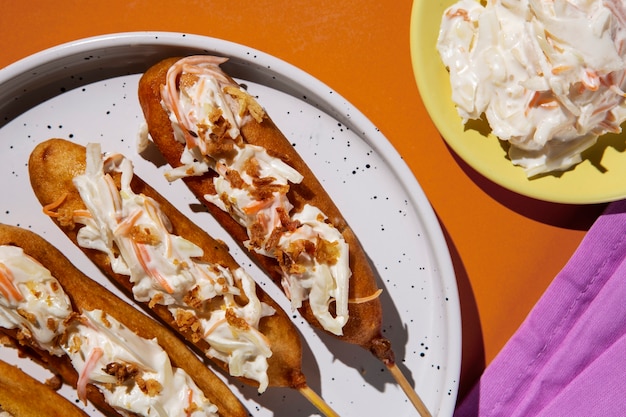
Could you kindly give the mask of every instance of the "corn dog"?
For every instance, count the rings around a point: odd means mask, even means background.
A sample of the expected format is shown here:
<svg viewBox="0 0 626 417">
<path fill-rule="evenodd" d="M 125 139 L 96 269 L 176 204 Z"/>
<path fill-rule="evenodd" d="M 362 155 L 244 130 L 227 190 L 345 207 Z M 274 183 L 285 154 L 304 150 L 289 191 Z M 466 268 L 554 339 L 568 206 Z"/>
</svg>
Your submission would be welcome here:
<svg viewBox="0 0 626 417">
<path fill-rule="evenodd" d="M 107 416 L 131 415 L 246 416 L 247 411 L 227 386 L 198 359 L 173 333 L 120 299 L 76 269 L 60 251 L 35 233 L 17 227 L 0 224 L 0 328 L 24 352 L 62 378 L 64 382 L 76 388 L 79 399 L 91 402 Z"/>
<path fill-rule="evenodd" d="M 139 85 L 139 97 L 151 138 L 173 168 L 167 175 L 170 181 L 181 177 L 215 217 L 286 292 L 292 303 L 309 321 L 348 342 L 364 346 L 385 360 L 393 360 L 387 341 L 380 334 L 382 315 L 375 275 L 356 237 L 339 211 L 314 175 L 259 104 L 218 67 L 226 60 L 218 57 L 195 56 L 182 59 L 173 58 L 158 63 L 144 74 Z"/>
<path fill-rule="evenodd" d="M 49 386 L 40 382 L 18 368 L 0 360 L 0 415 L 10 417 L 39 417 L 44 415 L 51 417 L 87 417 L 86 413 L 56 392 Z M 33 401 L 34 397 L 38 401 Z"/>
<path fill-rule="evenodd" d="M 45 211 L 103 272 L 137 301 L 182 335 L 194 346 L 233 376 L 258 387 L 260 393 L 270 386 L 279 386 L 297 389 L 326 414 L 335 414 L 308 386 L 301 369 L 302 346 L 299 334 L 281 307 L 255 284 L 251 277 L 232 258 L 225 244 L 210 237 L 147 184 L 134 174 L 131 161 L 118 154 L 102 155 L 98 144 L 91 144 L 85 147 L 60 139 L 51 139 L 40 144 L 34 149 L 29 160 L 29 172 L 32 186 Z"/>
<path fill-rule="evenodd" d="M 382 312 L 376 275 L 362 246 L 337 207 L 309 167 L 258 102 L 221 69 L 220 65 L 228 59 L 212 56 L 190 56 L 163 60 L 146 71 L 139 82 L 138 95 L 151 139 L 172 168 L 165 176 L 170 182 L 181 178 L 213 216 L 283 290 L 286 295 L 309 323 L 347 342 L 358 345 L 370 351 L 387 366 L 422 415 L 428 415 L 428 411 L 397 368 L 391 344 L 382 334 Z"/>
</svg>

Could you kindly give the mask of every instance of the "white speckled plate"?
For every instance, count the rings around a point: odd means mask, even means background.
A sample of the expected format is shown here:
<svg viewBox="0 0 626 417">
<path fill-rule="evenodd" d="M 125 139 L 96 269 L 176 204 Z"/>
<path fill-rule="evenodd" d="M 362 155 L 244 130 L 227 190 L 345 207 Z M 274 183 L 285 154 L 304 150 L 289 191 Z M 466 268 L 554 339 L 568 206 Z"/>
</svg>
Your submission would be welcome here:
<svg viewBox="0 0 626 417">
<path fill-rule="evenodd" d="M 456 282 L 445 240 L 431 206 L 407 166 L 380 132 L 358 111 L 335 92 L 307 74 L 275 58 L 243 46 L 206 37 L 173 33 L 149 33 L 139 32 L 97 37 L 73 42 L 38 53 L 0 71 L 0 175 L 1 181 L 0 221 L 34 230 L 63 250 L 79 268 L 110 288 L 107 281 L 44 215 L 29 186 L 27 158 L 35 144 L 51 137 L 63 137 L 80 143 L 101 142 L 104 151 L 122 151 L 134 161 L 137 172 L 189 216 L 229 244 L 236 258 L 260 279 L 261 285 L 288 309 L 281 292 L 261 275 L 247 258 L 204 211 L 198 209 L 198 203 L 182 183 L 168 184 L 162 176 L 164 167 L 157 158 L 136 153 L 137 136 L 143 120 L 136 96 L 139 73 L 163 57 L 196 53 L 211 53 L 231 57 L 224 68 L 249 88 L 310 164 L 360 237 L 379 274 L 385 313 L 385 335 L 392 341 L 399 364 L 434 415 L 451 417 L 456 399 L 461 357 L 460 313 Z M 310 385 L 341 415 L 376 416 L 382 415 L 413 416 L 415 411 L 382 365 L 368 352 L 318 333 L 294 316 L 305 340 L 304 367 Z M 260 397 L 255 390 L 233 381 L 229 382 L 254 416 L 288 415 L 293 417 L 316 415 L 316 410 L 294 390 L 270 389 Z M 35 366 L 16 359 L 12 351 L 0 347 L 0 357 L 20 363 L 39 377 L 46 374 Z M 66 388 L 62 393 L 75 398 Z M 88 412 L 98 415 L 90 406 Z"/>
</svg>

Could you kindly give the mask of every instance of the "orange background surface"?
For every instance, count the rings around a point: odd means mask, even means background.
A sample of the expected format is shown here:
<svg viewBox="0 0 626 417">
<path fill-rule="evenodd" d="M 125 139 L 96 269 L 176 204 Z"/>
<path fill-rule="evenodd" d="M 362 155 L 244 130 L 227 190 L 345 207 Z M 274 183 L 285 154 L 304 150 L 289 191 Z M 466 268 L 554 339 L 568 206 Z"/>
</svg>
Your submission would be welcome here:
<svg viewBox="0 0 626 417">
<path fill-rule="evenodd" d="M 2 0 L 0 14 L 0 68 L 43 49 L 84 37 L 120 32 L 145 30 L 185 32 L 224 39 L 246 45 L 287 61 L 314 76 L 344 96 L 376 125 L 408 163 L 434 208 L 446 236 L 457 276 L 463 320 L 463 358 L 459 397 L 463 395 L 515 331 L 552 279 L 565 264 L 604 205 L 580 206 L 545 203 L 517 195 L 486 180 L 457 158 L 444 142 L 424 109 L 414 78 L 409 46 L 409 31 L 412 0 L 385 2 L 370 0 L 260 0 L 244 2 L 206 1 L 123 0 L 94 1 L 60 0 L 16 1 Z"/>
</svg>

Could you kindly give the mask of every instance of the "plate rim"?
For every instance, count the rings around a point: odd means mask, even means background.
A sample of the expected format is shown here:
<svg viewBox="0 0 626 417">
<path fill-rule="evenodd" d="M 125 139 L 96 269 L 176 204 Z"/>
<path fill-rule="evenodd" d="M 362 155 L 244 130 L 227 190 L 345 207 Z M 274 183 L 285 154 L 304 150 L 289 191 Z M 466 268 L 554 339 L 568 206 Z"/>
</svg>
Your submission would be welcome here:
<svg viewBox="0 0 626 417">
<path fill-rule="evenodd" d="M 261 67 L 266 71 L 273 71 L 279 73 L 292 80 L 298 80 L 298 85 L 306 86 L 307 102 L 312 103 L 349 127 L 369 143 L 376 147 L 376 151 L 389 163 L 389 167 L 402 182 L 408 196 L 413 199 L 416 213 L 421 220 L 433 258 L 436 263 L 436 272 L 447 300 L 442 306 L 448 316 L 446 333 L 449 340 L 446 359 L 448 391 L 441 393 L 440 410 L 442 414 L 452 415 L 457 397 L 461 367 L 461 316 L 458 289 L 450 252 L 440 223 L 429 201 L 415 176 L 391 143 L 369 120 L 365 115 L 334 90 L 312 75 L 277 57 L 268 54 L 257 49 L 227 40 L 191 33 L 156 31 L 131 31 L 92 36 L 63 43 L 40 51 L 20 59 L 0 69 L 0 87 L 14 79 L 25 74 L 36 77 L 37 71 L 51 62 L 56 62 L 75 56 L 113 47 L 131 47 L 137 44 L 152 46 L 157 48 L 166 47 L 209 51 L 213 48 L 227 48 L 232 52 L 231 56 L 244 60 L 252 53 L 266 61 L 270 60 L 273 64 L 272 69 Z M 331 110 L 339 108 L 339 113 Z"/>
</svg>

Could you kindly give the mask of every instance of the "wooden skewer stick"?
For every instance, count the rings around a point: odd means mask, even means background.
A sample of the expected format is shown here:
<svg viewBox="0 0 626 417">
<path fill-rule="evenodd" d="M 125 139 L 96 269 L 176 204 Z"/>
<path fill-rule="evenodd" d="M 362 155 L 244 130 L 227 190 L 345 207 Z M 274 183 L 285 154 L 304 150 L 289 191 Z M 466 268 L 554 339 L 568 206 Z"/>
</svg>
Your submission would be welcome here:
<svg viewBox="0 0 626 417">
<path fill-rule="evenodd" d="M 329 417 L 339 417 L 339 415 L 314 391 L 309 387 L 305 385 L 305 386 L 298 388 L 299 392 L 317 408 L 324 416 Z"/>
<path fill-rule="evenodd" d="M 418 412 L 421 417 L 433 417 L 429 411 L 419 396 L 411 386 L 406 378 L 402 372 L 398 367 L 395 362 L 390 362 L 385 364 L 389 370 L 396 381 L 407 396 Z"/>
</svg>

